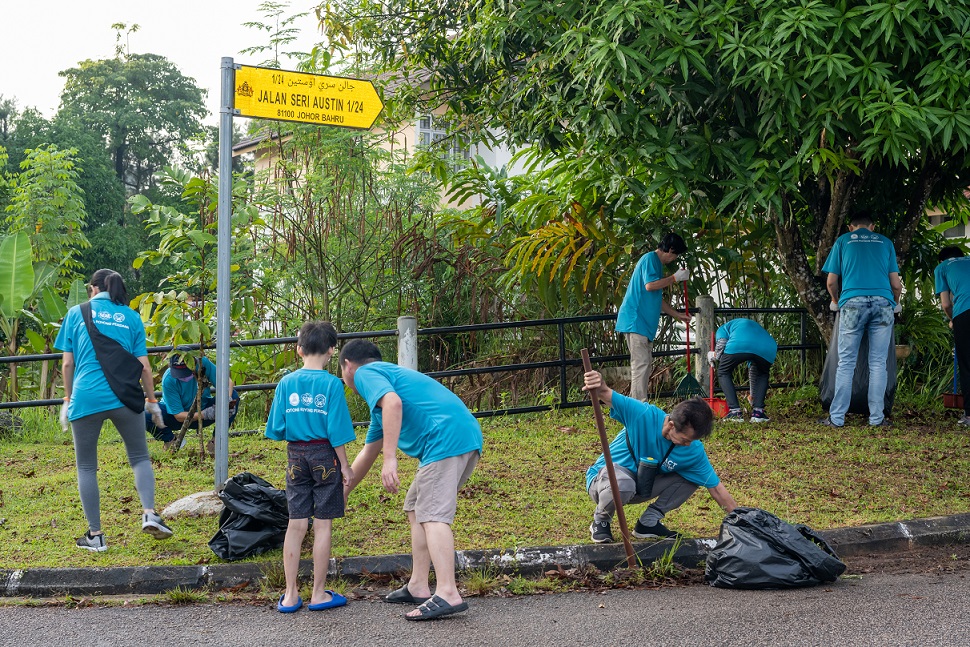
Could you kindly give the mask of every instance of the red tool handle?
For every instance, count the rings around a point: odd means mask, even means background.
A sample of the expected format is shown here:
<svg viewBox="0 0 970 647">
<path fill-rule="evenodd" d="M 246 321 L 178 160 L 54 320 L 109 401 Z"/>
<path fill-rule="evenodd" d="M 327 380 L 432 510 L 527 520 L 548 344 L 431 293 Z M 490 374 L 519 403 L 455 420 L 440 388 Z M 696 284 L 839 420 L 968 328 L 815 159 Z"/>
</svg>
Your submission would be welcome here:
<svg viewBox="0 0 970 647">
<path fill-rule="evenodd" d="M 712 363 L 709 363 L 710 384 L 709 391 L 709 397 L 712 398 L 714 397 L 714 368 Z M 714 352 L 715 340 L 715 333 L 716 332 L 712 331 L 711 336 L 711 341 L 710 350 Z"/>
<path fill-rule="evenodd" d="M 689 322 L 685 322 L 686 338 L 686 354 L 687 370 L 690 374 L 690 347 Z M 685 315 L 689 317 L 688 300 L 688 293 L 686 281 L 683 282 Z"/>
</svg>

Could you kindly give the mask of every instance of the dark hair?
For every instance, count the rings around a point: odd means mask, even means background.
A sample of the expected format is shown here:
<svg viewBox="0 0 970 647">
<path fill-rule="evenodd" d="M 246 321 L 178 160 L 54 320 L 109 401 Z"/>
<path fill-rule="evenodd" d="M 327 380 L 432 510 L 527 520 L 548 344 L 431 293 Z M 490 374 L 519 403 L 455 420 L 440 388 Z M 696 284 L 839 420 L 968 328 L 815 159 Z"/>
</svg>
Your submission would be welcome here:
<svg viewBox="0 0 970 647">
<path fill-rule="evenodd" d="M 939 263 L 952 258 L 959 258 L 964 256 L 964 252 L 957 246 L 945 246 L 939 251 L 938 259 Z"/>
<path fill-rule="evenodd" d="M 693 438 L 697 440 L 702 439 L 710 435 L 713 429 L 713 412 L 710 406 L 700 397 L 695 397 L 677 404 L 669 415 L 676 428 L 681 431 L 685 426 L 690 426 L 694 432 Z"/>
<path fill-rule="evenodd" d="M 383 361 L 379 348 L 372 342 L 362 339 L 353 339 L 342 346 L 339 356 L 339 361 L 342 365 L 344 361 L 348 361 L 357 365 L 362 365 L 377 361 Z"/>
<path fill-rule="evenodd" d="M 106 269 L 98 269 L 92 276 L 89 283 L 92 287 L 96 287 L 99 291 L 108 293 L 111 301 L 116 304 L 128 306 L 130 300 L 122 276 L 114 270 Z"/>
<path fill-rule="evenodd" d="M 665 235 L 658 246 L 658 250 L 666 252 L 672 252 L 678 255 L 680 255 L 686 252 L 687 248 L 686 244 L 682 237 L 675 233 L 672 232 Z"/>
<path fill-rule="evenodd" d="M 850 220 L 850 225 L 856 226 L 867 227 L 874 224 L 874 219 L 868 210 L 860 210 L 855 213 Z"/>
<path fill-rule="evenodd" d="M 303 324 L 298 334 L 297 341 L 297 345 L 302 348 L 305 355 L 323 355 L 328 351 L 336 346 L 337 340 L 337 332 L 333 324 L 327 321 L 310 321 Z"/>
</svg>

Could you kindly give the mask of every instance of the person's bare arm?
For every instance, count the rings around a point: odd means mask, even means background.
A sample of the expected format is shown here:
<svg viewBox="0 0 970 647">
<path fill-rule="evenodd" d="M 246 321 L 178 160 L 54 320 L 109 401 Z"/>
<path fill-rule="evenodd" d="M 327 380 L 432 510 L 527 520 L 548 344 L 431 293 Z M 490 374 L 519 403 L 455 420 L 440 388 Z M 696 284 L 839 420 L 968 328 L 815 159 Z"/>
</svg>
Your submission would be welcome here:
<svg viewBox="0 0 970 647">
<path fill-rule="evenodd" d="M 827 290 L 830 295 L 832 302 L 838 303 L 840 294 L 840 275 L 829 272 L 827 276 L 826 285 Z"/>
<path fill-rule="evenodd" d="M 645 284 L 645 289 L 648 291 L 655 291 L 662 290 L 672 285 L 677 282 L 676 277 L 672 274 L 668 276 Z"/>
<path fill-rule="evenodd" d="M 397 450 L 403 415 L 403 404 L 399 396 L 392 391 L 386 394 L 377 402 L 382 411 L 383 447 L 382 483 L 387 491 L 391 493 L 397 493 L 400 483 L 397 468 Z"/>
<path fill-rule="evenodd" d="M 952 320 L 953 314 L 952 315 L 953 306 L 952 295 L 950 291 L 947 291 L 940 293 L 939 298 L 940 296 L 941 306 L 947 317 Z"/>
<path fill-rule="evenodd" d="M 75 365 L 74 362 L 74 354 L 71 352 L 64 352 L 62 355 L 62 372 L 64 387 L 64 396 L 68 401 L 71 397 L 73 388 L 73 378 Z"/>
<path fill-rule="evenodd" d="M 898 273 L 894 272 L 889 274 L 890 283 L 895 303 L 900 303 L 900 301 L 902 290 L 902 284 Z"/>
<path fill-rule="evenodd" d="M 351 481 L 344 486 L 345 492 L 345 496 L 351 492 L 367 474 L 382 451 L 382 444 L 379 442 L 366 443 L 354 460 L 350 468 L 351 474 Z"/>
<path fill-rule="evenodd" d="M 722 482 L 713 488 L 709 488 L 709 492 L 712 497 L 725 512 L 729 513 L 739 506 L 737 502 L 724 486 Z"/>
<path fill-rule="evenodd" d="M 155 393 L 153 373 L 147 356 L 137 357 L 143 366 L 141 380 L 145 394 L 146 400 L 151 401 L 156 401 Z"/>
</svg>

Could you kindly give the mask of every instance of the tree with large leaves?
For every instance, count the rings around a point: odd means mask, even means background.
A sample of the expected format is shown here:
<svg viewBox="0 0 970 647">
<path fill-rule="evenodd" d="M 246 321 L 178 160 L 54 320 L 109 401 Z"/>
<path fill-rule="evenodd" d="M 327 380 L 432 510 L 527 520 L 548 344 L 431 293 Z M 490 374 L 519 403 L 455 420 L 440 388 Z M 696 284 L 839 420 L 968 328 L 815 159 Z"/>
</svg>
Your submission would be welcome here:
<svg viewBox="0 0 970 647">
<path fill-rule="evenodd" d="M 879 229 L 894 238 L 904 273 L 916 270 L 907 262 L 914 240 L 921 234 L 927 204 L 941 206 L 965 221 L 970 154 L 970 1 L 842 1 L 827 3 L 815 0 L 685 1 L 640 0 L 551 3 L 541 0 L 426 3 L 417 8 L 408 0 L 342 0 L 319 7 L 325 33 L 357 44 L 361 56 L 396 78 L 431 81 L 399 85 L 395 100 L 446 106 L 471 133 L 485 139 L 500 131 L 510 143 L 531 145 L 589 160 L 590 165 L 617 170 L 613 184 L 645 197 L 671 189 L 685 199 L 727 215 L 748 214 L 772 224 L 779 262 L 823 333 L 832 325 L 825 309 L 828 300 L 820 270 L 849 212 L 863 206 L 877 213 Z"/>
</svg>

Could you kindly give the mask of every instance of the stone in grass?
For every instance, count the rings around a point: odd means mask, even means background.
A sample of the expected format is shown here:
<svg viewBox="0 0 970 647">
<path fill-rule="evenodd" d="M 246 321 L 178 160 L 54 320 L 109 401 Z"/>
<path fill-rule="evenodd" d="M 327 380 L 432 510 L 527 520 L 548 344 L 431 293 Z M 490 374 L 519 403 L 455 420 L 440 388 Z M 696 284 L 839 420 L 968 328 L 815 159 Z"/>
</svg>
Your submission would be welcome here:
<svg viewBox="0 0 970 647">
<path fill-rule="evenodd" d="M 214 491 L 203 491 L 186 496 L 168 505 L 162 512 L 162 516 L 167 519 L 178 517 L 191 517 L 216 516 L 220 514 L 224 506 L 222 502 Z"/>
</svg>

